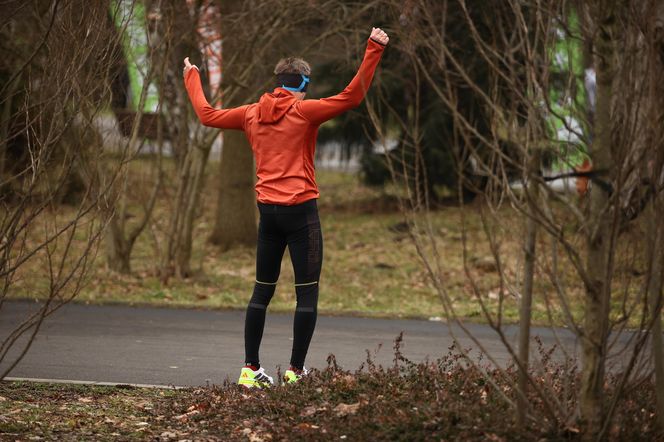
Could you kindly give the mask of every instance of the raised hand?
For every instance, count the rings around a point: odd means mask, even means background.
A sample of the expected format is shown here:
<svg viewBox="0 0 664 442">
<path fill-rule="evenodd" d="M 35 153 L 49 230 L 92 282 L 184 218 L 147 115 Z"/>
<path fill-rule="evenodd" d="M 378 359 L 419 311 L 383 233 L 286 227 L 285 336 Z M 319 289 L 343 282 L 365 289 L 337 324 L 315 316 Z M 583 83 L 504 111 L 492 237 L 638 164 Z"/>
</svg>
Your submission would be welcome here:
<svg viewBox="0 0 664 442">
<path fill-rule="evenodd" d="M 198 71 L 198 67 L 196 65 L 192 65 L 189 60 L 189 57 L 186 57 L 184 60 L 183 76 L 186 76 L 187 72 L 191 69 L 194 68 Z"/>
<path fill-rule="evenodd" d="M 370 38 L 378 43 L 383 45 L 387 45 L 389 41 L 389 37 L 388 36 L 382 29 L 378 28 L 372 28 Z"/>
</svg>

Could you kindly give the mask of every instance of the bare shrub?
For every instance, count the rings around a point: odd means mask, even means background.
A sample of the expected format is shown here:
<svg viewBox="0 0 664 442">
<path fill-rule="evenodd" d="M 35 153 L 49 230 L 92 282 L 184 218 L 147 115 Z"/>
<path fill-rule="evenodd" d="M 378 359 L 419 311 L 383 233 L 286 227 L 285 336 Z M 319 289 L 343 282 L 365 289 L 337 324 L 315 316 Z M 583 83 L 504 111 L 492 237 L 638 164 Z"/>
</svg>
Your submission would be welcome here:
<svg viewBox="0 0 664 442">
<path fill-rule="evenodd" d="M 391 5 L 395 39 L 392 49 L 401 53 L 413 78 L 408 113 L 399 112 L 382 90 L 369 108 L 378 143 L 385 144 L 395 120 L 401 141 L 399 150 L 386 157 L 395 183 L 405 184 L 401 205 L 412 239 L 451 324 L 458 325 L 491 360 L 479 340 L 465 328 L 455 312 L 455 296 L 472 296 L 486 320 L 511 354 L 520 375 L 516 396 L 502 398 L 515 409 L 522 425 L 549 419 L 561 427 L 580 420 L 585 439 L 601 438 L 608 433 L 619 404 L 625 405 L 623 393 L 651 378 L 653 363 L 661 367 L 661 353 L 645 351 L 651 333 L 661 321 L 661 286 L 660 253 L 648 245 L 659 237 L 653 226 L 648 235 L 639 235 L 632 220 L 661 214 L 661 136 L 660 111 L 654 111 L 660 93 L 655 83 L 660 67 L 661 12 L 654 3 L 628 6 L 618 2 L 504 2 L 488 10 L 478 2 L 465 1 L 433 2 L 423 0 Z M 421 121 L 425 93 L 434 94 L 453 123 L 447 141 L 456 161 L 459 203 L 464 205 L 463 189 L 472 189 L 490 248 L 478 251 L 472 238 L 463 233 L 461 251 L 469 290 L 461 294 L 446 285 L 445 258 L 452 250 L 440 250 L 432 218 L 433 200 L 429 187 L 409 184 L 427 181 Z M 558 398 L 552 384 L 535 382 L 530 373 L 528 348 L 532 299 L 547 311 L 551 325 L 563 323 L 575 333 L 582 349 L 578 404 L 574 410 Z M 582 62 L 582 69 L 594 66 L 598 78 L 595 112 L 578 97 L 583 80 L 572 64 Z M 592 190 L 580 200 L 576 194 L 556 192 L 548 183 L 555 178 L 589 177 Z M 580 62 L 569 49 L 569 62 L 556 72 L 553 48 L 562 34 L 567 42 L 577 41 L 588 58 Z M 521 305 L 521 345 L 516 347 L 506 335 L 504 311 Z M 572 169 L 579 155 L 589 156 L 593 170 L 551 175 L 552 168 Z M 477 270 L 473 261 L 479 253 L 494 261 L 495 276 Z M 501 214 L 509 210 L 523 215 L 523 225 L 505 225 Z M 608 372 L 619 373 L 614 389 L 608 393 L 604 383 Z M 512 379 L 497 363 L 488 381 L 494 383 L 498 374 Z M 557 118 L 566 136 L 562 137 L 550 121 Z M 619 339 L 620 333 L 631 327 L 646 333 L 630 333 Z M 522 250 L 511 248 L 515 238 L 523 238 Z M 530 395 L 535 394 L 543 406 L 535 409 Z M 461 31 L 470 44 L 458 46 Z M 643 216 L 645 206 L 653 209 Z"/>
<path fill-rule="evenodd" d="M 75 297 L 83 284 L 107 220 L 106 209 L 112 202 L 109 189 L 117 175 L 117 168 L 100 174 L 101 167 L 108 168 L 103 143 L 92 122 L 94 117 L 106 104 L 109 99 L 107 87 L 110 67 L 118 56 L 116 36 L 108 33 L 108 4 L 73 1 L 57 1 L 50 4 L 35 2 L 10 2 L 1 30 L 4 57 L 0 70 L 3 80 L 0 92 L 2 108 L 2 136 L 0 140 L 0 278 L 0 306 L 2 306 L 15 280 L 42 277 L 45 282 L 35 288 L 35 298 L 42 299 L 30 316 L 22 319 L 16 329 L 0 345 L 1 378 L 5 377 L 27 352 L 45 317 Z M 39 268 L 40 264 L 44 275 L 25 274 L 25 268 Z"/>
</svg>

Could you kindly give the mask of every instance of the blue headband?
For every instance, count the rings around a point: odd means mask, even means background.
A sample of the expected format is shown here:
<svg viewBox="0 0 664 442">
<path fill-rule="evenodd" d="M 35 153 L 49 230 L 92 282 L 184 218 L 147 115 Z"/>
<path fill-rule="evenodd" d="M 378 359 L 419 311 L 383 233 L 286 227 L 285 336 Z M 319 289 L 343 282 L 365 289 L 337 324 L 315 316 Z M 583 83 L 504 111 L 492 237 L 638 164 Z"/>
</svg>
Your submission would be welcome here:
<svg viewBox="0 0 664 442">
<path fill-rule="evenodd" d="M 308 85 L 310 81 L 310 77 L 303 74 L 284 73 L 277 75 L 278 86 L 277 86 L 292 92 L 306 92 Z"/>
</svg>

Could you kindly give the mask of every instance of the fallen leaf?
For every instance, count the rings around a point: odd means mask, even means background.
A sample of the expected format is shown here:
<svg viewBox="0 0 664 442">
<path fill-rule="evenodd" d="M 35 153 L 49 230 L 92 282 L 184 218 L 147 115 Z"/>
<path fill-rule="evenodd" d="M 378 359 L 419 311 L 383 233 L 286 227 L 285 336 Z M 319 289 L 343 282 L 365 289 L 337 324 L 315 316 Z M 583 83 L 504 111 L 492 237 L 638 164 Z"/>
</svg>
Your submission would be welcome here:
<svg viewBox="0 0 664 442">
<path fill-rule="evenodd" d="M 248 437 L 249 442 L 264 442 L 264 439 L 260 437 L 257 433 L 253 431 L 249 428 L 245 428 L 242 430 L 242 434 Z M 272 437 L 273 436 L 269 435 L 268 439 L 271 439 Z"/>
<path fill-rule="evenodd" d="M 317 412 L 316 407 L 312 406 L 307 406 L 309 407 L 305 407 L 300 414 L 301 417 L 308 417 L 313 415 Z"/>
<path fill-rule="evenodd" d="M 93 402 L 93 399 L 88 397 L 80 397 L 79 396 L 78 401 L 84 403 L 89 403 Z"/>
<path fill-rule="evenodd" d="M 506 440 L 505 439 L 493 433 L 489 433 L 484 435 L 486 439 L 485 440 L 493 442 L 503 442 Z"/>
<path fill-rule="evenodd" d="M 183 420 L 187 419 L 191 416 L 196 415 L 201 413 L 197 410 L 193 410 L 175 417 L 176 420 Z"/>
<path fill-rule="evenodd" d="M 152 404 L 148 401 L 142 401 L 138 403 L 135 406 L 141 409 L 150 410 L 153 408 Z"/>
<path fill-rule="evenodd" d="M 356 413 L 360 406 L 359 402 L 352 404 L 344 404 L 342 403 L 337 405 L 333 410 L 337 415 L 341 417 L 341 416 L 352 415 Z"/>
</svg>

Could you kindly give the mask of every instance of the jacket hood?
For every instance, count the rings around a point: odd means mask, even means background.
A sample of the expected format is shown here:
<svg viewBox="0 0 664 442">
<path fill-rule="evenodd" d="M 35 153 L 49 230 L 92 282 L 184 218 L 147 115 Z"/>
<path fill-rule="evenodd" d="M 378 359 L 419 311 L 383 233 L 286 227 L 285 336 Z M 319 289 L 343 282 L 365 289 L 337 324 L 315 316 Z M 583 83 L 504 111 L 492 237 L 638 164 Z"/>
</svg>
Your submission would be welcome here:
<svg viewBox="0 0 664 442">
<path fill-rule="evenodd" d="M 278 122 L 286 113 L 297 100 L 295 96 L 289 92 L 281 88 L 277 88 L 271 93 L 266 93 L 262 95 L 259 101 L 258 121 L 261 123 L 269 124 Z"/>
</svg>

